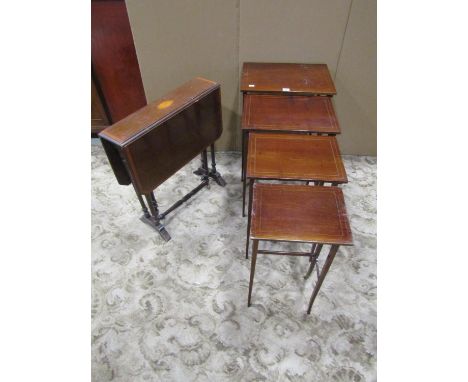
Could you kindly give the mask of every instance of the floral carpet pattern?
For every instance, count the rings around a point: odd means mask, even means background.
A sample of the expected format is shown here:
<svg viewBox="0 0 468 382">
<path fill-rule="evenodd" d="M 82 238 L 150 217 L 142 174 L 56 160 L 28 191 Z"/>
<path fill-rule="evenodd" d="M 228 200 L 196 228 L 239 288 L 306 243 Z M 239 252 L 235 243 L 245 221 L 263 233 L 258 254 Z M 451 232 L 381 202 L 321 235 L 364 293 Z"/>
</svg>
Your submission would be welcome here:
<svg viewBox="0 0 468 382">
<path fill-rule="evenodd" d="M 250 260 L 245 259 L 246 218 L 241 217 L 242 189 L 240 179 L 240 153 L 217 153 L 218 169 L 228 184 L 224 189 L 213 182 L 184 205 L 166 218 L 165 224 L 173 239 L 166 244 L 153 229 L 139 220 L 142 213 L 132 186 L 118 186 L 100 143 L 92 143 L 92 381 L 314 381 L 376 381 L 376 157 L 343 156 L 349 182 L 343 188 L 355 246 L 340 248 L 309 315 L 305 312 L 317 275 L 303 280 L 309 264 L 307 258 L 258 255 L 251 307 L 247 309 L 247 300 Z M 200 179 L 191 173 L 199 166 L 196 158 L 155 191 L 161 212 L 197 185 Z M 310 250 L 306 245 L 283 245 L 281 249 Z M 322 266 L 328 248 L 324 248 L 318 262 Z"/>
</svg>

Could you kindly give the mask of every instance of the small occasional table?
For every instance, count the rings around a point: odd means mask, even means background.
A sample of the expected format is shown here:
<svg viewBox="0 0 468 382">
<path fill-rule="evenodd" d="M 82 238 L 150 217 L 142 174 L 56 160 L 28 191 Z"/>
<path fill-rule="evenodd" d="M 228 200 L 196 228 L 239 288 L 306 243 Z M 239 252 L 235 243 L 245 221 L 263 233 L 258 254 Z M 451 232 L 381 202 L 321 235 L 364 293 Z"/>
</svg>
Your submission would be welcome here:
<svg viewBox="0 0 468 382">
<path fill-rule="evenodd" d="M 353 245 L 352 235 L 346 211 L 342 190 L 337 187 L 312 187 L 300 185 L 270 184 L 255 184 L 253 188 L 252 219 L 252 226 L 247 237 L 251 236 L 253 243 L 248 299 L 248 306 L 250 306 L 257 254 L 265 254 L 309 257 L 310 262 L 309 269 L 305 277 L 309 277 L 315 267 L 318 278 L 309 302 L 307 313 L 310 314 L 311 308 L 340 245 Z M 311 252 L 284 252 L 258 249 L 260 241 L 307 243 L 312 244 Z M 331 245 L 330 250 L 320 273 L 317 262 L 323 245 Z"/>
</svg>

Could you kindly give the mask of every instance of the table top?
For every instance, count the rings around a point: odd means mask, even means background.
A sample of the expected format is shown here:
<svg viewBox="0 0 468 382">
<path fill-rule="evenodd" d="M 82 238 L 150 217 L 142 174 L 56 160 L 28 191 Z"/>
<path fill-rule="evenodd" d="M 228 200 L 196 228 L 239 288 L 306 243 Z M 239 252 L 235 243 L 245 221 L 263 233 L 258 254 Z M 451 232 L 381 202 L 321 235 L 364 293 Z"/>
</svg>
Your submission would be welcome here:
<svg viewBox="0 0 468 382">
<path fill-rule="evenodd" d="M 336 139 L 332 136 L 314 136 L 302 134 L 258 133 L 249 133 L 247 168 L 247 177 L 261 179 L 308 180 L 342 183 L 347 183 L 347 178 Z"/>
<path fill-rule="evenodd" d="M 348 219 L 342 190 L 337 187 L 327 187 L 277 184 L 258 184 L 254 184 L 251 227 L 251 238 L 262 240 L 287 241 L 343 245 L 353 245 L 352 235 Z"/>
<path fill-rule="evenodd" d="M 135 112 L 102 131 L 99 136 L 108 140 L 120 146 L 126 145 L 134 141 L 142 135 L 157 126 L 161 124 L 181 111 L 220 87 L 218 83 L 199 77 L 192 79 L 169 93 Z"/>
<path fill-rule="evenodd" d="M 245 94 L 243 101 L 242 130 L 268 130 L 308 132 L 331 134 L 341 134 L 340 127 L 330 97 L 291 96 L 287 95 L 253 94 Z"/>
<path fill-rule="evenodd" d="M 243 92 L 290 93 L 295 94 L 324 95 L 331 96 L 336 94 L 336 90 L 330 73 L 326 64 L 310 64 L 288 63 L 259 63 L 247 62 L 243 64 L 240 90 Z"/>
</svg>

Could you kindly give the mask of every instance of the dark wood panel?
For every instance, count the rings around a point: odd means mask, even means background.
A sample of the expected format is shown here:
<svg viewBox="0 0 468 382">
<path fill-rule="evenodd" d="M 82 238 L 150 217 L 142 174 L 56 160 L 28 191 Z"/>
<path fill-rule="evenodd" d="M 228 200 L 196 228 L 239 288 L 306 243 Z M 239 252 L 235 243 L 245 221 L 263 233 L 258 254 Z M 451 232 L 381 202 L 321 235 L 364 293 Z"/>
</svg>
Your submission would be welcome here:
<svg viewBox="0 0 468 382">
<path fill-rule="evenodd" d="M 189 81 L 143 108 L 121 120 L 115 123 L 104 132 L 103 136 L 121 146 L 123 146 L 135 140 L 148 129 L 153 128 L 171 117 L 187 106 L 197 102 L 206 94 L 220 87 L 218 83 L 199 77 Z"/>
<path fill-rule="evenodd" d="M 91 5 L 92 15 L 92 61 L 94 73 L 98 81 L 113 123 L 118 121 L 147 104 L 137 58 L 125 3 L 123 0 L 102 1 L 92 1 Z"/>
</svg>

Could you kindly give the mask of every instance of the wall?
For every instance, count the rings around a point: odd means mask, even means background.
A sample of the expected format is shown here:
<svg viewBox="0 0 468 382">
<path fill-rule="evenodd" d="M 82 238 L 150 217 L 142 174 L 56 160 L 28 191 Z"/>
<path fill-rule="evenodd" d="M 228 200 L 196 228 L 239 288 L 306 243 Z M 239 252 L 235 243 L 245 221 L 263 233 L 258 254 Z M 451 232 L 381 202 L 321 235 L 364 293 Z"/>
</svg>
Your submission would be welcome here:
<svg viewBox="0 0 468 382">
<path fill-rule="evenodd" d="M 377 109 L 376 105 L 377 99 L 377 31 L 376 18 L 377 6 L 376 1 L 366 0 L 353 0 L 348 22 L 335 77 L 335 83 L 337 90 L 337 95 L 335 99 L 335 109 L 342 126 L 343 134 L 338 138 L 342 153 L 377 155 Z"/>
<path fill-rule="evenodd" d="M 376 154 L 376 46 L 376 2 L 371 0 L 160 0 L 126 0 L 127 7 L 148 103 L 195 76 L 202 76 L 221 83 L 223 111 L 224 132 L 217 144 L 218 150 L 240 150 L 240 110 L 239 78 L 242 62 L 249 61 L 327 63 L 335 80 L 338 94 L 334 101 L 343 132 L 340 142 L 343 154 Z"/>
<path fill-rule="evenodd" d="M 239 98 L 238 87 L 238 9 L 239 5 L 237 0 L 127 0 L 126 2 L 147 100 L 150 102 L 192 78 L 200 76 L 220 83 L 222 93 L 223 135 L 216 144 L 219 150 L 235 150 L 238 119 L 238 102 Z"/>
</svg>

